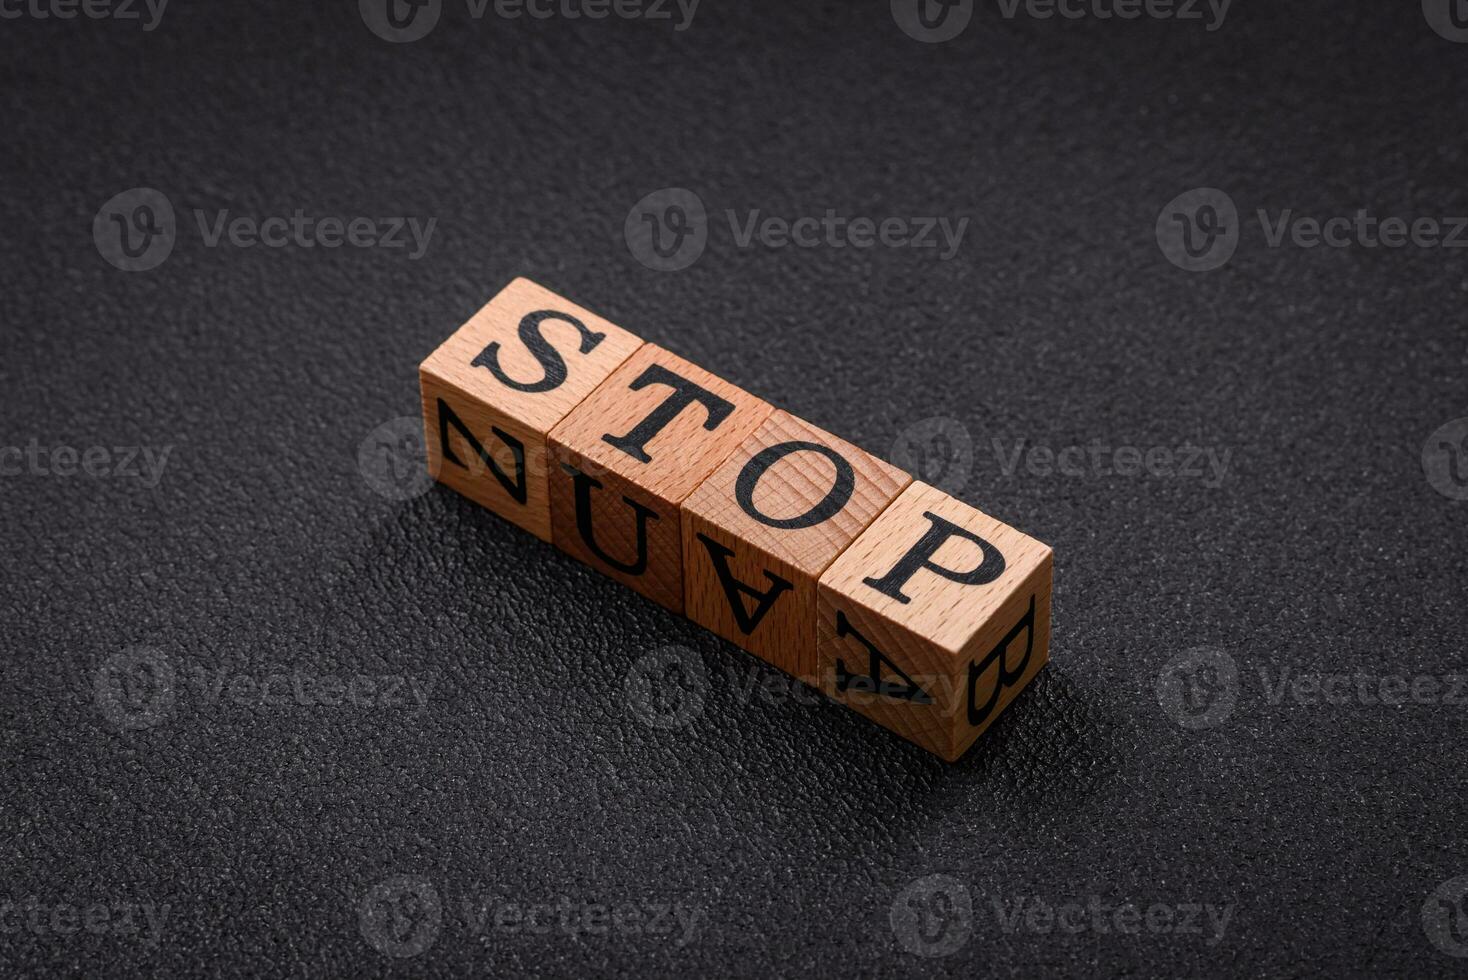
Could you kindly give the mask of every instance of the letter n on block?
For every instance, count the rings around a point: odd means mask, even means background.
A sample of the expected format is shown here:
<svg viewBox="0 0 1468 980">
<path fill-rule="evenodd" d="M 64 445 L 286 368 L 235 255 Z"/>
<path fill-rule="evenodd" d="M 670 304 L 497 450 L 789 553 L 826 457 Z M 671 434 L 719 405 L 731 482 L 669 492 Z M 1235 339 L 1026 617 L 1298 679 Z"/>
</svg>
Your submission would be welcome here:
<svg viewBox="0 0 1468 980">
<path fill-rule="evenodd" d="M 771 413 L 771 405 L 653 344 L 646 344 L 550 433 L 550 485 L 554 544 L 573 556 L 680 615 L 684 609 L 680 508 L 685 498 L 752 434 Z"/>
<path fill-rule="evenodd" d="M 433 478 L 547 541 L 552 540 L 547 480 L 547 438 L 550 430 L 643 344 L 640 338 L 521 277 L 511 283 L 422 363 L 420 373 L 428 463 Z"/>
<path fill-rule="evenodd" d="M 817 602 L 817 652 L 820 687 L 828 695 L 948 761 L 957 761 L 1048 660 L 1051 609 L 1052 553 L 1047 546 L 920 481 L 907 488 L 820 577 Z"/>
</svg>

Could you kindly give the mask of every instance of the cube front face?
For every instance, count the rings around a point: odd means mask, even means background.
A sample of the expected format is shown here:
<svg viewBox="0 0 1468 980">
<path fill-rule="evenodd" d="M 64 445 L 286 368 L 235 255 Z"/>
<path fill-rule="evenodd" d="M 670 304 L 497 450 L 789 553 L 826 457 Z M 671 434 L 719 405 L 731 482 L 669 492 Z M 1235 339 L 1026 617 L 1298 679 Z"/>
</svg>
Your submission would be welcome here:
<svg viewBox="0 0 1468 980">
<path fill-rule="evenodd" d="M 684 611 L 683 564 L 680 508 L 685 498 L 766 420 L 772 409 L 767 403 L 659 347 L 648 343 L 626 361 L 550 432 L 548 474 L 552 539 L 560 549 L 677 613 Z"/>
<path fill-rule="evenodd" d="M 778 409 L 684 501 L 682 512 L 685 614 L 694 621 L 800 679 L 816 683 L 816 584 L 822 572 L 912 481 L 908 474 L 867 454 L 855 446 Z"/>
<path fill-rule="evenodd" d="M 817 653 L 819 686 L 827 695 L 951 762 L 960 757 L 1039 671 L 1048 658 L 1053 557 L 1048 547 L 926 484 L 913 483 L 832 564 L 819 581 L 817 600 Z"/>
<path fill-rule="evenodd" d="M 428 466 L 434 478 L 545 540 L 551 540 L 547 451 L 549 431 L 643 344 L 640 338 L 529 281 L 517 278 L 423 362 L 420 372 Z"/>
</svg>

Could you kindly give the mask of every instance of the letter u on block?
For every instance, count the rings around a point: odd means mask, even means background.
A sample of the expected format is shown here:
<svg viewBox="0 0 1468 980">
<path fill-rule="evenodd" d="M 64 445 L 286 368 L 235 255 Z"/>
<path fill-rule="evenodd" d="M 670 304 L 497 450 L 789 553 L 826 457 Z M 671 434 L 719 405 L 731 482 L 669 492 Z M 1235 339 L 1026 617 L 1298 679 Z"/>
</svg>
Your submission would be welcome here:
<svg viewBox="0 0 1468 980">
<path fill-rule="evenodd" d="M 549 468 L 553 542 L 561 549 L 676 613 L 684 612 L 683 561 L 680 531 L 680 506 L 686 497 L 768 417 L 772 406 L 656 345 L 646 344 L 623 364 L 551 432 L 550 449 L 556 465 Z"/>
</svg>

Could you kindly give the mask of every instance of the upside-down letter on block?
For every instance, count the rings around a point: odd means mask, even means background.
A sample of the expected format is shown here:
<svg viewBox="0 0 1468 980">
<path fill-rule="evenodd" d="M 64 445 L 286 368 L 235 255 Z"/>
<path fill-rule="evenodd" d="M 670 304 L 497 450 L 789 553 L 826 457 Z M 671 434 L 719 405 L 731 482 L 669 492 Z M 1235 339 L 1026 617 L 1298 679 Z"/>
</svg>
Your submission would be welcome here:
<svg viewBox="0 0 1468 980">
<path fill-rule="evenodd" d="M 549 542 L 552 536 L 547 481 L 547 438 L 549 431 L 643 344 L 638 337 L 521 277 L 512 282 L 423 362 L 420 371 L 429 470 L 437 480 Z"/>
<path fill-rule="evenodd" d="M 816 583 L 822 572 L 912 480 L 908 474 L 785 412 L 777 410 L 683 503 L 684 588 L 687 617 L 814 686 L 816 659 Z"/>
<path fill-rule="evenodd" d="M 766 402 L 653 344 L 647 344 L 634 354 L 552 431 L 550 477 L 553 542 L 571 555 L 677 613 L 684 611 L 680 507 L 685 498 L 763 422 L 772 409 Z"/>
<path fill-rule="evenodd" d="M 1053 557 L 1050 548 L 931 486 L 914 482 L 824 572 L 818 584 L 818 671 L 823 692 L 950 762 L 962 755 L 1042 667 L 1048 657 Z"/>
</svg>

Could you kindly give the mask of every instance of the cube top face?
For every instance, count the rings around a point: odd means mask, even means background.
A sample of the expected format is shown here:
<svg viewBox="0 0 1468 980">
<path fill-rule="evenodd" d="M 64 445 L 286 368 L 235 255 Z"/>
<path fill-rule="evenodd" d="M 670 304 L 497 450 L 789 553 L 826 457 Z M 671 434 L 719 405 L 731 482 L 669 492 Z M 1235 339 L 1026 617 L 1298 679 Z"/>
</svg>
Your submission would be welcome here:
<svg viewBox="0 0 1468 980">
<path fill-rule="evenodd" d="M 930 645 L 955 656 L 962 655 L 996 614 L 1041 570 L 1048 576 L 1053 553 L 1049 547 L 927 484 L 914 481 L 832 564 L 820 578 L 820 587 L 925 640 Z"/>
<path fill-rule="evenodd" d="M 628 358 L 549 434 L 555 455 L 595 474 L 612 474 L 636 486 L 645 496 L 677 506 L 760 425 L 773 409 L 768 403 L 650 342 Z"/>
<path fill-rule="evenodd" d="M 784 411 L 774 410 L 762 425 L 683 502 L 684 513 L 730 533 L 742 542 L 808 576 L 817 577 L 913 480 L 907 473 Z"/>
<path fill-rule="evenodd" d="M 419 372 L 512 419 L 527 431 L 545 435 L 644 343 L 639 337 L 523 278 L 516 278 L 423 362 Z"/>
</svg>

